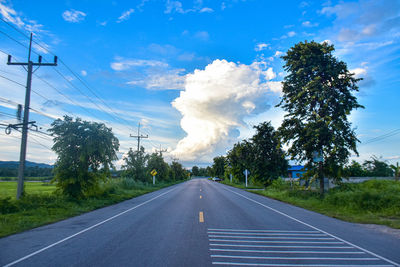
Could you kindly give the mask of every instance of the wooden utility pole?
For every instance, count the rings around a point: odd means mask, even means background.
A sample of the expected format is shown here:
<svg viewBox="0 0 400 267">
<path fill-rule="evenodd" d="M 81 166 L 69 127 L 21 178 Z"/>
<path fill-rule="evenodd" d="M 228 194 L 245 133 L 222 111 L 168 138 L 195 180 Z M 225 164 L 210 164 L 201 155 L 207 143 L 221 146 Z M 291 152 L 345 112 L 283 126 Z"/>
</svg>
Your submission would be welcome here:
<svg viewBox="0 0 400 267">
<path fill-rule="evenodd" d="M 16 198 L 19 199 L 22 195 L 24 191 L 24 175 L 26 155 L 27 141 L 28 125 L 30 124 L 29 119 L 29 113 L 30 99 L 32 78 L 33 70 L 33 66 L 38 66 L 38 68 L 41 66 L 57 66 L 57 56 L 54 57 L 54 63 L 42 63 L 42 58 L 43 57 L 39 56 L 37 64 L 31 61 L 32 34 L 31 32 L 30 39 L 28 55 L 28 62 L 11 62 L 11 55 L 8 55 L 8 60 L 7 64 L 12 65 L 27 66 L 27 81 L 26 90 L 24 111 L 24 115 L 22 125 L 22 136 L 20 154 L 20 160 L 18 172 L 18 182 L 17 193 Z"/>
<path fill-rule="evenodd" d="M 140 123 L 139 121 L 138 128 L 138 132 L 137 136 L 130 135 L 130 137 L 137 138 L 137 143 L 138 141 L 137 148 L 137 152 L 141 151 L 140 150 L 140 140 L 143 138 L 148 138 L 148 135 L 145 136 L 140 134 Z"/>
</svg>

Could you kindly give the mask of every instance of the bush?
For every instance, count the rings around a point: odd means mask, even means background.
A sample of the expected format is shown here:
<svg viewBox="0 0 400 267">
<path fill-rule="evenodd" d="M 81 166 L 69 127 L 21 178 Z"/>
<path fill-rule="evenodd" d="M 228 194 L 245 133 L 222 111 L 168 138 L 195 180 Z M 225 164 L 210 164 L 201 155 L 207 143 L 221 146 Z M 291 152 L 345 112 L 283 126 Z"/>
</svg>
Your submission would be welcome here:
<svg viewBox="0 0 400 267">
<path fill-rule="evenodd" d="M 0 199 L 0 214 L 6 214 L 16 212 L 18 211 L 18 207 L 12 202 L 10 201 L 11 199 L 11 197 L 6 197 L 8 198 Z"/>
</svg>

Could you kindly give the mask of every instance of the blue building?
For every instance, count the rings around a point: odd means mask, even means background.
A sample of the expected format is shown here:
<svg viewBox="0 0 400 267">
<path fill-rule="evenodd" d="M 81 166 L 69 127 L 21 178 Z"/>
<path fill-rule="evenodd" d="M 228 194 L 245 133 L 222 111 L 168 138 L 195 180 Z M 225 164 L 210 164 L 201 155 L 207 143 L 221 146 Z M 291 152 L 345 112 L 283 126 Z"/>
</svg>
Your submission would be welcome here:
<svg viewBox="0 0 400 267">
<path fill-rule="evenodd" d="M 293 165 L 288 168 L 288 177 L 291 178 L 301 178 L 305 172 L 307 170 L 301 165 Z"/>
</svg>

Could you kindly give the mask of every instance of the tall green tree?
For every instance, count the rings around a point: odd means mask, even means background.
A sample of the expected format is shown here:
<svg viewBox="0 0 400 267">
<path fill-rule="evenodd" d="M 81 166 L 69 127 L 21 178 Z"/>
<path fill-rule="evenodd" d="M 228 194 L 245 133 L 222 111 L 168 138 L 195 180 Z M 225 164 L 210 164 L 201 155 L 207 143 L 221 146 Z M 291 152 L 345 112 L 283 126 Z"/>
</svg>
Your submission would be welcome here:
<svg viewBox="0 0 400 267">
<path fill-rule="evenodd" d="M 65 115 L 63 120 L 59 119 L 55 120 L 48 131 L 57 136 L 53 138 L 54 144 L 52 148 L 57 154 L 57 160 L 55 164 L 55 175 L 54 179 L 57 183 L 57 187 L 65 194 L 74 197 L 81 197 L 95 188 L 101 179 L 106 177 L 109 173 L 109 169 L 113 166 L 111 162 L 117 159 L 116 153 L 119 147 L 119 142 L 112 132 L 111 128 L 108 128 L 102 123 L 84 121 L 79 118 L 74 119 Z"/>
<path fill-rule="evenodd" d="M 149 157 L 147 165 L 147 176 L 151 177 L 150 176 L 150 172 L 154 169 L 158 172 L 156 177 L 158 181 L 164 181 L 169 179 L 169 165 L 165 162 L 163 157 L 161 153 L 152 153 Z"/>
<path fill-rule="evenodd" d="M 392 169 L 394 173 L 395 180 L 398 181 L 399 181 L 400 175 L 400 167 L 398 162 L 397 161 L 396 165 L 390 165 L 390 166 Z"/>
<path fill-rule="evenodd" d="M 283 96 L 281 102 L 277 105 L 287 112 L 279 131 L 284 143 L 289 145 L 288 152 L 292 159 L 302 162 L 306 162 L 307 174 L 319 179 L 321 193 L 324 193 L 324 175 L 340 181 L 340 171 L 348 159 L 352 151 L 358 155 L 356 147 L 357 139 L 348 117 L 353 109 L 362 108 L 353 93 L 358 91 L 357 83 L 360 79 L 355 78 L 353 73 L 349 72 L 346 64 L 333 56 L 334 46 L 325 42 L 321 44 L 313 41 L 309 42 L 305 41 L 297 44 L 288 50 L 287 54 L 282 57 L 285 62 L 284 69 L 288 73 L 283 82 Z M 324 161 L 317 164 L 313 163 L 313 152 L 321 153 Z"/>
<path fill-rule="evenodd" d="M 367 176 L 367 172 L 363 167 L 361 164 L 354 160 L 352 160 L 352 161 L 349 165 L 345 166 L 343 171 L 343 175 L 347 177 L 363 177 Z"/>
<path fill-rule="evenodd" d="M 198 166 L 193 166 L 191 171 L 193 176 L 199 176 L 200 174 L 200 170 Z"/>
<path fill-rule="evenodd" d="M 145 150 L 143 146 L 141 146 L 139 151 L 130 149 L 127 155 L 123 158 L 125 163 L 122 167 L 123 171 L 123 177 L 133 179 L 139 181 L 146 182 L 148 179 L 147 168 L 146 168 L 149 157 L 145 152 Z"/>
<path fill-rule="evenodd" d="M 170 166 L 170 180 L 175 181 L 180 180 L 184 180 L 188 178 L 188 173 L 179 162 L 175 161 L 173 161 Z"/>
<path fill-rule="evenodd" d="M 280 176 L 284 176 L 287 174 L 288 162 L 285 157 L 285 153 L 282 149 L 278 134 L 273 127 L 270 122 L 264 122 L 254 127 L 257 131 L 251 139 L 250 139 L 253 147 L 251 156 L 253 159 L 252 174 L 254 178 L 265 185 L 270 184 L 272 180 L 276 179 Z"/>
<path fill-rule="evenodd" d="M 228 151 L 226 158 L 227 158 L 227 162 L 231 167 L 231 171 L 235 179 L 240 182 L 245 182 L 245 177 L 243 173 L 245 169 L 248 169 L 252 174 L 253 170 L 253 158 L 252 156 L 254 152 L 252 143 L 246 140 L 242 140 L 244 141 L 236 143 L 230 151 Z"/>
<path fill-rule="evenodd" d="M 213 176 L 216 176 L 222 178 L 224 177 L 225 169 L 226 160 L 224 156 L 220 156 L 218 157 L 214 157 L 213 161 L 212 170 Z"/>
</svg>

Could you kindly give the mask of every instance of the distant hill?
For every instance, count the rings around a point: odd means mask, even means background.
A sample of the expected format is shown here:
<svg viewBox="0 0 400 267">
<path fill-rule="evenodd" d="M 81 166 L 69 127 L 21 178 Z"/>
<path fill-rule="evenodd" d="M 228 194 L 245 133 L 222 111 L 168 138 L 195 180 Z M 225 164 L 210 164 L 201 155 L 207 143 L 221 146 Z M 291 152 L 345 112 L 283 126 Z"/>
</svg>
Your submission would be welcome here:
<svg viewBox="0 0 400 267">
<path fill-rule="evenodd" d="M 0 168 L 18 168 L 19 165 L 19 161 L 0 161 Z M 26 167 L 32 167 L 45 168 L 49 168 L 51 169 L 55 166 L 47 164 L 43 163 L 38 163 L 34 162 L 26 161 Z"/>
</svg>

